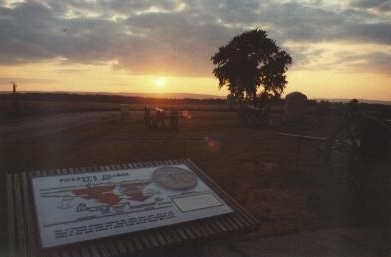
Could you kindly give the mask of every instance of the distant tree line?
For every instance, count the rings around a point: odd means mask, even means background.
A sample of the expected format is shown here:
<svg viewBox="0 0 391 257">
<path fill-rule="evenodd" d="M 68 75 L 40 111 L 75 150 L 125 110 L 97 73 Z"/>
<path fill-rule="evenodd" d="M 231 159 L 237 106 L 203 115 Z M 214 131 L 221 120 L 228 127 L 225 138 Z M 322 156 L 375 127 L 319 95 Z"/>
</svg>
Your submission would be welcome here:
<svg viewBox="0 0 391 257">
<path fill-rule="evenodd" d="M 19 101 L 49 101 L 80 102 L 111 103 L 143 104 L 154 105 L 158 106 L 163 104 L 168 105 L 195 104 L 217 104 L 226 105 L 226 99 L 195 99 L 191 98 L 177 99 L 171 99 L 157 98 L 133 96 L 113 95 L 96 94 L 58 93 L 53 93 L 46 92 L 42 93 L 19 93 Z M 347 111 L 349 103 L 337 102 L 331 102 L 324 100 L 319 101 L 315 100 L 308 100 L 308 106 L 315 107 L 318 111 L 323 112 L 341 113 Z M 375 116 L 380 115 L 391 118 L 391 105 L 386 105 L 374 103 L 367 103 L 359 102 L 357 106 L 359 110 L 371 114 Z M 273 98 L 275 99 L 270 99 L 269 104 L 276 106 L 283 106 L 286 100 L 279 98 Z M 0 100 L 5 101 L 9 101 L 13 95 L 8 94 L 0 94 Z"/>
<path fill-rule="evenodd" d="M 113 103 L 146 104 L 144 103 L 153 104 L 157 104 L 161 103 L 168 104 L 187 104 L 192 103 L 197 104 L 197 103 L 220 104 L 225 104 L 226 100 L 217 98 L 213 99 L 194 99 L 192 98 L 176 99 L 152 98 L 148 97 L 128 96 L 118 95 L 89 94 L 63 93 L 19 93 L 19 99 L 23 101 L 24 100 L 35 101 L 56 101 L 79 102 L 92 102 L 109 103 Z M 11 96 L 8 94 L 0 94 L 0 100 L 8 100 Z"/>
</svg>

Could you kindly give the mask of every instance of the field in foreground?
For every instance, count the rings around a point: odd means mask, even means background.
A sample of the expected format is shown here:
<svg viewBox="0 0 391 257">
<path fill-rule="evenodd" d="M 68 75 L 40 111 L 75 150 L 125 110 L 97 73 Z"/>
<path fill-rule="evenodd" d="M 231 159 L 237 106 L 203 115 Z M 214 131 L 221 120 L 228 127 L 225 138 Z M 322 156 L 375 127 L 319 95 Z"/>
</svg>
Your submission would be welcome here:
<svg viewBox="0 0 391 257">
<path fill-rule="evenodd" d="M 128 121 L 120 121 L 119 116 L 115 114 L 98 122 L 30 139 L 16 140 L 2 144 L 0 148 L 1 191 L 0 198 L 2 206 L 6 206 L 4 174 L 10 172 L 105 165 L 116 163 L 124 163 L 183 158 L 190 158 L 233 197 L 246 207 L 262 221 L 257 236 L 268 236 L 334 225 L 341 221 L 340 215 L 343 211 L 342 196 L 335 193 L 324 198 L 324 188 L 320 187 L 317 178 L 320 169 L 318 144 L 306 143 L 301 146 L 300 155 L 297 155 L 297 140 L 276 135 L 278 131 L 304 131 L 313 135 L 322 135 L 327 129 L 318 129 L 312 125 L 296 128 L 282 126 L 275 128 L 250 128 L 241 126 L 237 120 L 237 113 L 230 112 L 193 111 L 181 117 L 179 130 L 153 130 L 144 128 L 142 112 L 133 111 Z M 0 210 L 1 224 L 1 242 L 6 240 L 6 207 Z"/>
</svg>

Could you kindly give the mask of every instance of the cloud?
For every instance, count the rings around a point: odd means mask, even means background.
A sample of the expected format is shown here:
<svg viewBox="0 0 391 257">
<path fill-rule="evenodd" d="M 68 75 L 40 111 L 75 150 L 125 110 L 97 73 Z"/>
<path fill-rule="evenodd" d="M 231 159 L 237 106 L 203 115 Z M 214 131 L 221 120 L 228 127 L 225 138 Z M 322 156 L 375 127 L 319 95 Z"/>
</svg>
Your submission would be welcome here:
<svg viewBox="0 0 391 257">
<path fill-rule="evenodd" d="M 257 22 L 259 18 L 258 11 L 261 6 L 260 1 L 254 0 L 244 0 L 240 1 L 234 0 L 217 0 L 213 1 L 207 0 L 202 0 L 200 5 L 201 11 L 213 17 L 218 20 L 225 24 L 239 24 L 244 25 L 252 23 Z"/>
<path fill-rule="evenodd" d="M 137 15 L 118 21 L 96 17 L 92 18 L 84 17 L 67 19 L 60 16 L 55 16 L 50 8 L 40 3 L 32 2 L 17 6 L 15 9 L 6 8 L 1 9 L 2 16 L 7 18 L 0 21 L 7 24 L 1 32 L 7 36 L 0 48 L 1 63 L 5 64 L 31 62 L 54 58 L 64 58 L 67 62 L 88 63 L 97 63 L 118 60 L 117 68 L 122 68 L 134 73 L 157 72 L 196 76 L 210 74 L 212 69 L 209 63 L 209 59 L 218 44 L 222 44 L 238 33 L 239 29 L 233 29 L 217 24 L 205 24 L 192 22 L 187 18 L 189 13 L 148 13 Z M 65 5 L 56 9 L 67 13 L 69 5 Z"/>
<path fill-rule="evenodd" d="M 366 13 L 349 10 L 345 10 L 342 12 L 335 12 L 317 7 L 304 6 L 296 3 L 272 4 L 261 12 L 263 22 L 271 27 L 270 34 L 282 42 L 289 40 L 299 42 L 320 42 L 345 41 L 356 43 L 366 43 L 391 44 L 391 33 L 387 33 L 391 25 L 390 21 L 384 22 Z"/>
<path fill-rule="evenodd" d="M 60 59 L 67 63 L 102 63 L 115 62 L 114 68 L 126 70 L 134 74 L 159 73 L 192 76 L 201 76 L 210 75 L 213 68 L 209 60 L 218 47 L 228 42 L 231 38 L 247 29 L 256 27 L 268 30 L 270 36 L 283 46 L 290 42 L 303 45 L 326 42 L 357 44 L 376 44 L 382 47 L 391 44 L 391 33 L 388 33 L 391 22 L 382 16 L 367 12 L 363 8 L 386 8 L 388 1 L 374 1 L 376 5 L 364 0 L 356 1 L 349 6 L 328 8 L 325 1 L 284 2 L 276 1 L 261 2 L 254 0 L 241 1 L 231 0 L 210 1 L 206 0 L 190 1 L 176 0 L 146 1 L 98 0 L 94 1 L 60 0 L 37 1 L 37 0 L 6 6 L 4 1 L 0 2 L 0 32 L 2 39 L 0 46 L 0 64 L 11 65 L 21 63 L 30 63 L 56 59 Z M 311 59 L 323 55 L 325 50 L 290 47 L 296 67 L 309 67 Z"/>
<path fill-rule="evenodd" d="M 160 1 L 144 0 L 143 1 L 135 0 L 126 1 L 120 0 L 115 0 L 105 1 L 106 0 L 95 1 L 62 0 L 50 0 L 48 1 L 41 1 L 58 14 L 65 16 L 87 17 L 89 16 L 110 17 L 114 15 L 123 15 L 128 16 L 150 11 L 159 11 L 172 12 L 176 10 L 182 1 L 158 0 Z"/>
<path fill-rule="evenodd" d="M 389 0 L 354 0 L 351 5 L 354 7 L 358 8 L 367 9 L 374 9 L 378 11 L 385 12 L 390 12 L 391 10 L 391 1 Z"/>
<path fill-rule="evenodd" d="M 306 45 L 301 46 L 292 46 L 286 47 L 287 51 L 291 56 L 294 61 L 294 64 L 292 68 L 297 70 L 304 69 L 329 69 L 331 64 L 324 61 L 321 61 L 321 65 L 319 64 L 319 60 L 325 60 L 325 55 L 327 54 L 327 50 L 318 48 L 312 46 Z M 318 63 L 315 66 L 314 63 Z"/>
<path fill-rule="evenodd" d="M 347 33 L 341 33 L 338 35 L 340 39 L 345 39 L 352 42 L 373 43 L 388 45 L 391 44 L 391 33 L 387 33 L 391 28 L 391 23 L 380 22 L 376 23 L 361 23 L 363 24 L 351 23 L 344 25 L 344 30 Z"/>
<path fill-rule="evenodd" d="M 157 71 L 168 72 L 171 70 L 188 75 L 199 75 L 211 73 L 212 67 L 209 61 L 210 57 L 217 50 L 217 46 L 225 43 L 241 30 L 226 27 L 220 24 L 202 24 L 191 22 L 187 19 L 187 13 L 169 14 L 159 13 L 161 14 L 147 14 L 129 18 L 126 22 L 129 30 L 147 36 L 140 38 L 141 42 L 136 46 L 140 46 L 134 51 L 128 51 L 122 55 L 119 61 L 127 66 L 131 67 L 133 71 L 139 71 L 143 70 L 145 66 Z"/>
<path fill-rule="evenodd" d="M 13 9 L 7 8 L 1 8 L 2 19 L 0 19 L 1 29 L 1 33 L 3 37 L 0 47 L 1 64 L 31 62 L 61 57 L 68 59 L 75 62 L 95 62 L 111 60 L 116 50 L 124 39 L 124 32 L 121 27 L 113 21 L 86 18 L 74 19 L 62 19 L 55 16 L 51 9 L 41 4 L 34 2 L 28 2 Z"/>
<path fill-rule="evenodd" d="M 350 65 L 352 69 L 357 71 L 375 73 L 380 73 L 385 74 L 391 77 L 391 51 L 387 53 L 381 52 L 375 52 L 367 54 L 348 57 L 350 58 L 347 60 L 361 60 L 360 62 Z"/>
</svg>

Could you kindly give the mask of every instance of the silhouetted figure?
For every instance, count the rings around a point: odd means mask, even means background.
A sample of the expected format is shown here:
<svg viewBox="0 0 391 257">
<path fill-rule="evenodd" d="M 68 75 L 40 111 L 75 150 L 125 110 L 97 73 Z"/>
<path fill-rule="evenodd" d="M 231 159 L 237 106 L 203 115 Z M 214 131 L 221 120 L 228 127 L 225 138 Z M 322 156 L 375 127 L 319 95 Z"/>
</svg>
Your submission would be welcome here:
<svg viewBox="0 0 391 257">
<path fill-rule="evenodd" d="M 164 128 L 166 128 L 165 120 L 166 114 L 165 110 L 164 110 L 160 108 L 156 108 L 156 124 L 159 129 L 159 127 Z"/>
<path fill-rule="evenodd" d="M 230 93 L 230 94 L 227 95 L 227 105 L 228 109 L 233 109 L 235 105 L 235 101 L 236 99 L 234 95 Z"/>
<path fill-rule="evenodd" d="M 17 86 L 14 82 L 9 82 L 12 84 L 13 88 L 13 94 L 16 94 L 16 90 Z"/>
<path fill-rule="evenodd" d="M 151 126 L 151 115 L 150 108 L 146 106 L 144 109 L 144 123 L 146 128 L 150 128 Z"/>
<path fill-rule="evenodd" d="M 266 106 L 258 107 L 252 105 L 248 105 L 246 106 L 241 106 L 239 110 L 238 115 L 239 121 L 243 124 L 247 126 L 264 125 L 270 125 L 271 117 L 271 107 L 267 105 Z"/>
<path fill-rule="evenodd" d="M 177 108 L 172 107 L 174 108 L 171 108 L 170 113 L 170 124 L 171 128 L 176 129 L 178 128 L 178 121 L 179 117 L 178 112 L 176 109 Z"/>
</svg>

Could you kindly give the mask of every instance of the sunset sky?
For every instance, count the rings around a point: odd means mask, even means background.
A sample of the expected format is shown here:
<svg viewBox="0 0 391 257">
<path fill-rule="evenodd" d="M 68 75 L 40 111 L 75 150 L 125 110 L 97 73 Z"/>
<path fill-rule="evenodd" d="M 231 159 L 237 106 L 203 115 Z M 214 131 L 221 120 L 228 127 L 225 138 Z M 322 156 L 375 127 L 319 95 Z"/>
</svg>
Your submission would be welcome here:
<svg viewBox="0 0 391 257">
<path fill-rule="evenodd" d="M 15 82 L 21 91 L 152 92 L 181 92 L 220 95 L 227 95 L 227 90 L 218 90 L 218 81 L 212 75 L 213 66 L 209 59 L 217 49 L 245 30 L 257 28 L 266 30 L 271 38 L 292 56 L 294 62 L 287 74 L 289 82 L 284 92 L 301 91 L 311 98 L 359 98 L 383 100 L 391 100 L 391 1 L 377 0 L 304 0 L 290 1 L 276 0 L 272 1 L 238 0 L 160 0 L 154 1 L 96 0 L 82 1 L 76 0 L 18 1 L 0 0 L 0 91 L 9 91 L 11 87 L 10 81 Z"/>
</svg>

